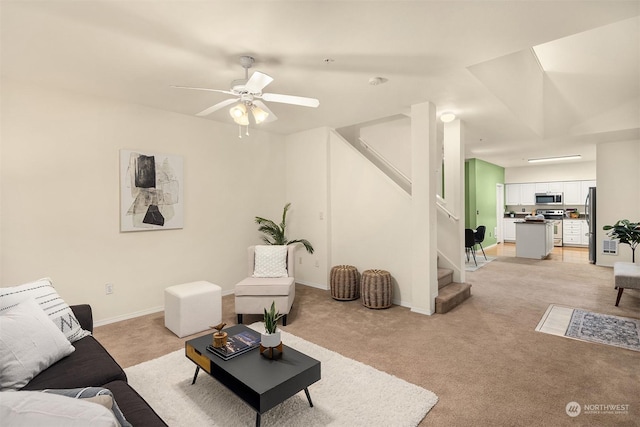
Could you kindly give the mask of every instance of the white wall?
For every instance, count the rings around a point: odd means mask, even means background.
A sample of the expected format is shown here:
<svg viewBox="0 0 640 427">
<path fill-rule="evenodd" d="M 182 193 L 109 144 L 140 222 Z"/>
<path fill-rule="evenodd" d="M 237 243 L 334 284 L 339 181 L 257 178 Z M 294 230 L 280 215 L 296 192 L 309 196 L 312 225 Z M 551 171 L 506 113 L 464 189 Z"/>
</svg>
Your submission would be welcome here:
<svg viewBox="0 0 640 427">
<path fill-rule="evenodd" d="M 163 306 L 163 289 L 170 285 L 196 280 L 208 280 L 221 286 L 224 292 L 231 292 L 235 283 L 246 275 L 246 246 L 260 242 L 253 216 L 280 216 L 285 202 L 285 149 L 283 137 L 252 129 L 251 137 L 237 138 L 237 127 L 183 115 L 45 88 L 26 86 L 13 81 L 2 80 L 2 157 L 0 174 L 2 185 L 0 284 L 7 286 L 49 276 L 62 296 L 70 303 L 88 303 L 93 306 L 96 322 L 154 310 Z M 184 156 L 184 203 L 185 222 L 184 229 L 119 233 L 119 154 L 121 148 L 146 150 Z M 106 283 L 114 283 L 114 293 L 106 297 L 104 289 Z"/>
<path fill-rule="evenodd" d="M 611 266 L 618 261 L 631 262 L 632 254 L 629 245 L 623 244 L 619 246 L 617 256 L 606 255 L 602 254 L 602 241 L 608 238 L 602 229 L 603 225 L 613 225 L 618 219 L 627 219 L 633 222 L 640 222 L 640 141 L 601 143 L 597 145 L 597 174 L 598 178 L 596 195 L 597 203 L 596 211 L 598 232 L 596 261 L 597 265 Z M 640 263 L 640 249 L 636 249 L 636 263 Z"/>
<path fill-rule="evenodd" d="M 394 302 L 398 304 L 411 305 L 411 197 L 351 146 L 334 133 L 330 133 L 330 156 L 331 258 L 331 265 L 347 264 L 356 266 L 360 272 L 369 269 L 381 269 L 389 271 L 394 281 Z"/>
<path fill-rule="evenodd" d="M 407 177 L 411 177 L 411 162 L 412 158 L 411 153 L 411 118 L 407 117 L 401 117 L 401 118 L 384 122 L 369 126 L 363 126 L 360 130 L 360 136 L 375 150 L 386 160 L 395 167 Z"/>
<path fill-rule="evenodd" d="M 574 163 L 552 164 L 505 168 L 505 183 L 522 183 L 543 182 L 562 181 L 585 180 L 596 180 L 596 161 L 592 162 L 580 162 Z"/>
<path fill-rule="evenodd" d="M 287 222 L 288 226 L 287 238 L 292 239 L 308 239 L 314 247 L 314 254 L 308 254 L 301 244 L 296 253 L 296 282 L 328 290 L 328 275 L 330 255 L 328 242 L 330 218 L 329 211 L 328 176 L 328 128 L 320 128 L 291 135 L 286 138 L 286 199 L 292 203 Z"/>
</svg>

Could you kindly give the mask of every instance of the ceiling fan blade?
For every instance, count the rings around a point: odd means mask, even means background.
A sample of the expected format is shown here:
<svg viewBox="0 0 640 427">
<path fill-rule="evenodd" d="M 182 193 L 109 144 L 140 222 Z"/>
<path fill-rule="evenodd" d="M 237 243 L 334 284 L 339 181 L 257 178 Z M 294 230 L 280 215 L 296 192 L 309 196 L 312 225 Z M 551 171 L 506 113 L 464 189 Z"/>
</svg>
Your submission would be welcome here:
<svg viewBox="0 0 640 427">
<path fill-rule="evenodd" d="M 259 107 L 267 113 L 268 113 L 268 117 L 263 121 L 266 123 L 271 122 L 277 120 L 277 116 L 262 102 L 254 99 L 253 103 Z"/>
<path fill-rule="evenodd" d="M 291 104 L 302 106 L 310 107 L 314 107 L 314 108 L 319 106 L 319 102 L 317 99 L 311 98 L 288 95 L 268 93 L 262 94 L 262 99 L 269 102 L 275 102 Z"/>
<path fill-rule="evenodd" d="M 182 86 L 178 86 L 172 85 L 171 88 L 186 89 L 190 90 L 207 91 L 214 92 L 223 93 L 231 95 L 235 95 L 233 92 L 224 90 L 219 90 L 206 88 L 190 87 Z"/>
<path fill-rule="evenodd" d="M 256 71 L 252 75 L 245 85 L 246 90 L 251 93 L 260 93 L 264 87 L 265 87 L 273 81 L 273 78 L 263 73 Z"/>
<path fill-rule="evenodd" d="M 238 98 L 231 98 L 233 99 L 228 99 L 220 102 L 196 114 L 196 116 L 205 116 L 210 114 L 228 105 L 238 102 Z"/>
</svg>

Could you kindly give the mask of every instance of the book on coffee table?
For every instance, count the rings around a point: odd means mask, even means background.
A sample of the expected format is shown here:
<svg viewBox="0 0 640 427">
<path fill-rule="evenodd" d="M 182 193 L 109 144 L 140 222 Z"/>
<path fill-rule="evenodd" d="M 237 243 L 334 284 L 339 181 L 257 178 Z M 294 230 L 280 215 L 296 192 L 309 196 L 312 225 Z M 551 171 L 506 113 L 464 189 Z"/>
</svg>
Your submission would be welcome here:
<svg viewBox="0 0 640 427">
<path fill-rule="evenodd" d="M 207 346 L 207 350 L 212 353 L 225 360 L 227 360 L 259 347 L 261 339 L 260 333 L 252 330 L 246 330 L 227 337 L 227 342 L 226 346 L 218 348 L 214 347 L 211 344 Z"/>
</svg>

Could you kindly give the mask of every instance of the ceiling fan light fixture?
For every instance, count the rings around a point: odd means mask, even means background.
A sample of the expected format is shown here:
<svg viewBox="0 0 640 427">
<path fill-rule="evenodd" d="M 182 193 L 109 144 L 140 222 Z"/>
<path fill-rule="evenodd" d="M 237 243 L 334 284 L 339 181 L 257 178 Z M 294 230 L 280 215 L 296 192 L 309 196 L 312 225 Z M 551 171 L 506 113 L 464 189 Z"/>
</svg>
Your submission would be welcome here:
<svg viewBox="0 0 640 427">
<path fill-rule="evenodd" d="M 243 126 L 248 126 L 249 124 L 248 114 L 246 106 L 242 103 L 236 105 L 229 110 L 230 115 L 233 119 L 236 124 Z"/>
<path fill-rule="evenodd" d="M 229 112 L 234 121 L 241 118 L 243 116 L 248 112 L 244 103 L 240 103 L 230 108 Z"/>
<path fill-rule="evenodd" d="M 269 114 L 261 108 L 255 105 L 253 105 L 251 109 L 251 111 L 255 120 L 256 124 L 259 124 L 263 122 L 268 118 Z"/>
<path fill-rule="evenodd" d="M 444 112 L 446 113 L 441 114 L 440 118 L 443 123 L 447 123 L 451 122 L 456 119 L 456 115 L 454 113 L 448 112 Z"/>
</svg>

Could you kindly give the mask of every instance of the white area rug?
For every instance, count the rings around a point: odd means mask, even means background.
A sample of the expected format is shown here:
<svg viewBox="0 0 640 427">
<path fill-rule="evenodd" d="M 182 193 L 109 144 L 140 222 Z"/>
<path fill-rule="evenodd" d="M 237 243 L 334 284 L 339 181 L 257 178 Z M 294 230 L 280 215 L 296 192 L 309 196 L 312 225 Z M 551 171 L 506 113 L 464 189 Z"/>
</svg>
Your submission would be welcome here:
<svg viewBox="0 0 640 427">
<path fill-rule="evenodd" d="M 282 330 L 282 340 L 284 344 L 321 361 L 321 380 L 310 386 L 309 390 L 314 406 L 310 407 L 303 391 L 262 415 L 262 426 L 416 426 L 437 402 L 438 398 L 434 393 L 393 376 L 304 340 Z M 196 365 L 186 358 L 182 349 L 162 357 L 125 369 L 129 382 L 171 427 L 202 425 L 223 427 L 255 425 L 256 412 L 201 369 L 195 386 L 191 384 Z M 260 322 L 249 326 L 258 330 L 263 326 Z"/>
</svg>

